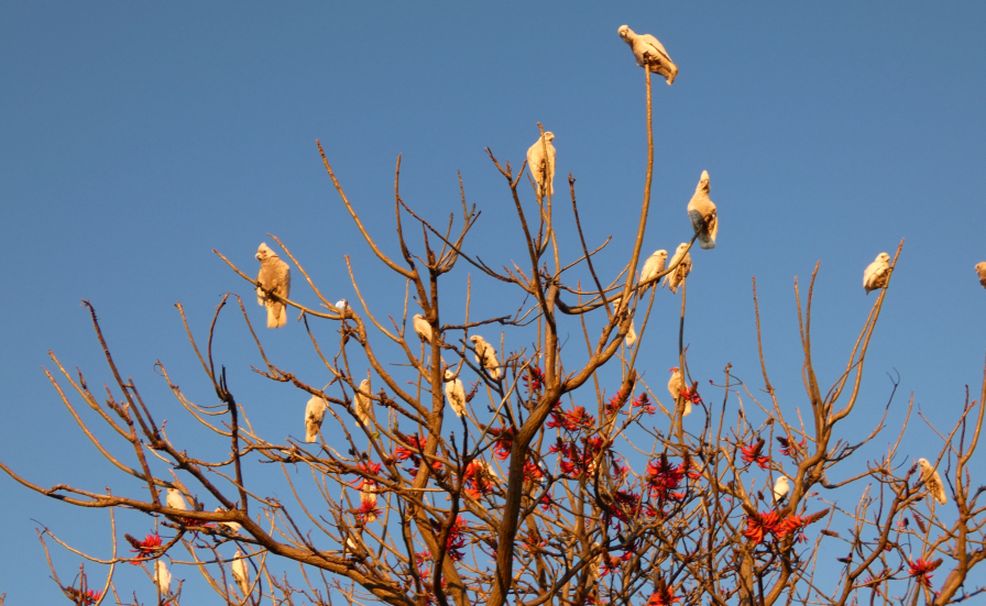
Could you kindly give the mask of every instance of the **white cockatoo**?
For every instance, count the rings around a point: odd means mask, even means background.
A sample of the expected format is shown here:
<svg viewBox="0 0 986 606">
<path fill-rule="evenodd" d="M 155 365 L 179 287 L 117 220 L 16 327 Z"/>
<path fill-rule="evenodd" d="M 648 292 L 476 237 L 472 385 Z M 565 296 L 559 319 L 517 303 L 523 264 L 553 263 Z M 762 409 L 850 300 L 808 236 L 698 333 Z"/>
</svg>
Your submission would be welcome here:
<svg viewBox="0 0 986 606">
<path fill-rule="evenodd" d="M 643 285 L 656 279 L 661 272 L 664 271 L 668 254 L 667 250 L 663 249 L 658 249 L 651 254 L 645 262 L 641 271 L 640 276 L 639 283 Z"/>
<path fill-rule="evenodd" d="M 258 247 L 255 257 L 260 263 L 258 278 L 257 296 L 258 304 L 267 308 L 267 328 L 282 328 L 287 323 L 287 312 L 285 303 L 268 295 L 269 292 L 283 299 L 288 299 L 290 288 L 290 269 L 266 243 L 262 242 Z"/>
<path fill-rule="evenodd" d="M 231 565 L 232 576 L 240 591 L 244 596 L 248 595 L 250 587 L 248 567 L 241 551 L 238 548 Z"/>
<path fill-rule="evenodd" d="M 789 481 L 787 477 L 781 474 L 775 481 L 773 488 L 773 497 L 775 503 L 780 503 L 787 496 L 790 489 Z"/>
<path fill-rule="evenodd" d="M 664 278 L 664 284 L 670 289 L 672 293 L 676 293 L 678 288 L 685 280 L 692 269 L 692 260 L 689 250 L 688 252 L 689 244 L 685 242 L 681 242 L 678 246 L 674 255 L 668 265 L 669 268 L 674 268 Z"/>
<path fill-rule="evenodd" d="M 718 228 L 717 207 L 709 196 L 710 190 L 710 179 L 708 171 L 703 170 L 693 195 L 687 205 L 687 211 L 694 230 L 698 237 L 698 243 L 702 249 L 714 249 Z"/>
<path fill-rule="evenodd" d="M 341 299 L 336 302 L 334 306 L 340 315 L 344 317 L 346 316 L 346 313 L 349 308 L 348 300 L 344 299 Z"/>
<path fill-rule="evenodd" d="M 189 507 L 183 495 L 178 489 L 172 488 L 168 488 L 166 492 L 166 505 L 172 509 L 185 510 L 189 510 Z"/>
<path fill-rule="evenodd" d="M 161 595 L 164 596 L 168 595 L 170 591 L 171 575 L 163 559 L 159 559 L 155 562 L 154 571 L 154 583 L 159 589 Z"/>
<path fill-rule="evenodd" d="M 367 428 L 372 429 L 372 421 L 375 417 L 373 406 L 372 391 L 371 382 L 369 378 L 365 378 L 360 383 L 354 397 L 354 413 L 361 423 Z"/>
<path fill-rule="evenodd" d="M 975 267 L 980 283 L 986 289 L 986 261 L 982 261 L 977 263 Z"/>
<path fill-rule="evenodd" d="M 686 386 L 683 375 L 678 367 L 674 367 L 670 369 L 671 375 L 667 384 L 667 388 L 673 402 L 676 402 L 685 390 Z M 684 398 L 684 404 L 682 416 L 688 416 L 692 411 L 692 401 L 688 398 Z"/>
<path fill-rule="evenodd" d="M 222 527 L 235 534 L 242 533 L 242 527 L 240 523 L 233 521 L 223 521 L 218 523 L 219 526 Z M 218 507 L 214 510 L 216 513 L 220 513 L 226 511 L 221 508 L 222 507 Z"/>
<path fill-rule="evenodd" d="M 672 60 L 662 43 L 655 36 L 648 34 L 637 34 L 627 25 L 621 25 L 618 29 L 619 36 L 629 44 L 638 65 L 648 68 L 652 72 L 665 77 L 667 84 L 671 86 L 678 73 L 678 68 Z"/>
<path fill-rule="evenodd" d="M 492 379 L 499 380 L 501 376 L 501 371 L 495 350 L 482 336 L 477 335 L 473 335 L 468 338 L 472 342 L 475 349 L 475 358 L 476 362 L 487 371 Z"/>
<path fill-rule="evenodd" d="M 890 273 L 890 258 L 889 254 L 885 252 L 881 252 L 877 256 L 874 261 L 869 264 L 864 271 L 863 280 L 863 286 L 867 293 L 880 288 L 884 288 L 887 285 Z"/>
<path fill-rule="evenodd" d="M 306 435 L 305 440 L 308 444 L 316 442 L 320 429 L 322 425 L 325 413 L 328 407 L 328 403 L 324 398 L 314 395 L 307 401 L 305 412 L 305 421 Z"/>
<path fill-rule="evenodd" d="M 947 496 L 945 492 L 944 485 L 938 472 L 925 458 L 919 458 L 918 463 L 920 467 L 920 477 L 922 482 L 927 489 L 930 495 L 939 503 L 943 505 L 947 504 Z"/>
<path fill-rule="evenodd" d="M 466 396 L 463 383 L 450 368 L 444 371 L 444 390 L 450 406 L 455 414 L 459 417 L 463 417 L 465 413 Z"/>
<path fill-rule="evenodd" d="M 632 319 L 626 335 L 625 336 L 625 345 L 631 348 L 636 341 L 638 337 L 637 333 L 635 329 L 635 323 Z"/>
<path fill-rule="evenodd" d="M 420 314 L 415 314 L 412 318 L 412 322 L 414 330 L 419 337 L 421 339 L 429 343 L 432 342 L 433 335 L 431 327 L 427 320 Z"/>
<path fill-rule="evenodd" d="M 530 146 L 527 152 L 528 167 L 539 189 L 539 195 L 553 196 L 553 184 L 555 172 L 556 150 L 552 143 L 555 135 L 550 131 L 545 131 L 543 137 L 539 136 L 536 142 Z"/>
</svg>

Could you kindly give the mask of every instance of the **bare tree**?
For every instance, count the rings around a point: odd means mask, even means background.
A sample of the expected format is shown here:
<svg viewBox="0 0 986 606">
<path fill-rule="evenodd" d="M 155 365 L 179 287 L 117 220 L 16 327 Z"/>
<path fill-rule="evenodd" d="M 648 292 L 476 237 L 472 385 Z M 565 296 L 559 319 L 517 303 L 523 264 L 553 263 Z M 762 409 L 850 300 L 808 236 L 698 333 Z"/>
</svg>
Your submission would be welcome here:
<svg viewBox="0 0 986 606">
<path fill-rule="evenodd" d="M 687 278 L 675 295 L 659 289 L 660 278 L 680 270 L 682 256 L 639 281 L 650 210 L 654 160 L 651 73 L 645 67 L 646 171 L 636 232 L 621 271 L 604 276 L 595 261 L 610 253 L 610 239 L 595 244 L 581 226 L 574 177 L 569 176 L 565 205 L 557 206 L 546 163 L 516 168 L 487 150 L 516 214 L 522 260 L 499 266 L 470 252 L 469 237 L 481 216 L 460 183 L 460 208 L 441 222 L 423 217 L 401 198 L 399 157 L 394 172 L 394 240 L 378 241 L 351 202 L 320 143 L 316 145 L 333 188 L 387 278 L 406 289 L 400 317 L 363 295 L 364 281 L 346 261 L 357 301 L 332 303 L 286 243 L 272 237 L 308 290 L 288 297 L 264 286 L 229 256 L 215 252 L 250 288 L 261 288 L 265 301 L 280 301 L 301 319 L 286 330 L 305 331 L 299 347 L 310 348 L 325 372 L 318 382 L 307 381 L 272 357 L 239 295 L 224 295 L 205 335 L 197 335 L 178 306 L 187 337 L 215 396 L 187 394 L 160 364 L 165 384 L 185 412 L 230 452 L 222 458 L 204 456 L 202 444 L 173 444 L 160 414 L 115 360 L 91 305 L 91 321 L 116 385 L 100 397 L 53 354 L 47 377 L 86 437 L 137 489 L 95 491 L 66 483 L 44 488 L 1 463 L 4 472 L 32 490 L 77 506 L 143 512 L 147 527 L 120 529 L 111 514 L 112 553 L 102 558 L 77 550 L 44 528 L 39 537 L 73 551 L 102 573 L 100 583 L 90 583 L 84 567 L 71 581 L 52 575 L 72 603 L 181 603 L 183 584 L 197 577 L 230 604 L 377 603 L 404 605 L 603 604 L 952 603 L 984 591 L 972 570 L 986 555 L 983 510 L 970 468 L 986 410 L 986 373 L 977 400 L 967 395 L 961 414 L 927 458 L 941 472 L 942 498 L 928 496 L 934 481 L 901 446 L 913 402 L 885 454 L 862 465 L 849 457 L 886 428 L 887 415 L 857 444 L 840 437 L 858 402 L 867 354 L 892 278 L 880 289 L 839 374 L 827 387 L 814 370 L 812 340 L 812 304 L 817 265 L 805 291 L 795 281 L 807 408 L 786 407 L 771 383 L 763 350 L 756 282 L 752 291 L 763 385 L 754 391 L 726 366 L 716 380 L 702 383 L 689 372 L 685 333 Z M 297 393 L 299 429 L 305 401 L 323 402 L 325 422 L 316 443 L 259 435 L 218 354 L 216 326 L 223 314 L 238 313 L 256 348 L 259 374 Z M 678 331 L 678 369 L 666 395 L 643 380 L 638 344 L 648 335 L 654 299 L 679 296 L 681 313 L 666 329 Z M 120 588 L 113 578 L 117 564 L 133 562 L 147 571 L 147 588 Z M 502 314 L 477 316 L 472 310 L 473 279 L 486 300 L 495 296 Z M 296 499 L 283 503 L 261 489 L 277 471 Z M 556 230 L 555 216 L 571 212 L 574 232 Z M 87 406 L 105 426 L 97 428 L 80 413 Z M 462 307 L 447 301 L 465 292 Z M 582 342 L 563 340 L 574 331 Z"/>
</svg>

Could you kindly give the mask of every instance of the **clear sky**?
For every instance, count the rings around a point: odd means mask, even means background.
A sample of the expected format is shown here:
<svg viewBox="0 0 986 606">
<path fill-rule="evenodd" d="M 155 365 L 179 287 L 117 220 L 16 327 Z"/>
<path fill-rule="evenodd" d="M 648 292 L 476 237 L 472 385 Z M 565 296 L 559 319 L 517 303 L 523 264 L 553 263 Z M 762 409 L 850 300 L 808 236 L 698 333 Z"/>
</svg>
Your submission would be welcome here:
<svg viewBox="0 0 986 606">
<path fill-rule="evenodd" d="M 869 361 L 856 439 L 875 421 L 889 393 L 888 373 L 900 373 L 902 387 L 890 418 L 892 430 L 911 394 L 928 420 L 945 429 L 961 408 L 965 384 L 979 385 L 986 353 L 986 295 L 972 268 L 986 257 L 986 4 L 901 1 L 822 3 L 493 3 L 166 3 L 7 2 L 0 6 L 0 198 L 7 254 L 2 298 L 0 459 L 44 485 L 70 480 L 90 489 L 128 489 L 80 434 L 42 373 L 49 348 L 97 386 L 110 381 L 79 300 L 93 301 L 125 375 L 133 377 L 166 418 L 181 416 L 152 364 L 161 359 L 175 380 L 204 402 L 211 398 L 182 332 L 173 304 L 182 301 L 200 335 L 223 292 L 244 294 L 257 323 L 264 313 L 249 300 L 250 288 L 209 251 L 216 247 L 253 273 L 256 244 L 274 232 L 302 257 L 329 293 L 352 297 L 342 258 L 348 253 L 367 282 L 382 269 L 360 245 L 320 164 L 313 141 L 320 137 L 353 201 L 381 238 L 391 233 L 393 166 L 402 152 L 405 198 L 437 221 L 457 207 L 456 171 L 461 169 L 468 197 L 483 211 L 472 245 L 499 266 L 524 255 L 505 234 L 516 227 L 508 196 L 483 147 L 519 166 L 541 123 L 556 134 L 559 176 L 574 173 L 584 220 L 595 243 L 613 233 L 610 269 L 626 254 L 640 199 L 644 161 L 642 76 L 615 30 L 622 22 L 661 38 L 681 70 L 673 88 L 654 80 L 658 167 L 647 249 L 672 249 L 690 233 L 684 208 L 702 169 L 709 169 L 721 223 L 718 249 L 697 252 L 689 290 L 690 367 L 699 379 L 719 378 L 726 362 L 759 391 L 749 279 L 760 282 L 768 363 L 787 406 L 804 406 L 791 282 L 821 260 L 815 321 L 818 368 L 826 385 L 834 379 L 873 300 L 860 289 L 862 269 L 879 253 L 906 241 Z M 96 555 L 108 553 L 106 512 L 82 511 L 33 494 L 3 476 L 4 515 L 0 517 L 0 590 L 12 605 L 54 602 L 57 597 L 34 532 L 43 523 Z M 298 396 L 259 383 L 248 370 L 258 359 L 244 344 L 242 326 L 230 315 L 221 354 L 257 421 L 282 435 L 301 433 Z M 675 360 L 673 322 L 648 335 L 642 370 L 658 386 Z M 300 327 L 294 321 L 282 332 L 264 335 L 284 362 L 310 369 L 313 361 Z M 906 456 L 938 451 L 940 441 L 914 416 Z M 403 286 L 388 282 L 369 290 L 397 317 Z M 58 554 L 59 573 L 70 580 L 79 560 Z M 144 600 L 151 594 L 146 583 L 133 585 Z M 656 313 L 675 313 L 669 296 Z"/>
</svg>

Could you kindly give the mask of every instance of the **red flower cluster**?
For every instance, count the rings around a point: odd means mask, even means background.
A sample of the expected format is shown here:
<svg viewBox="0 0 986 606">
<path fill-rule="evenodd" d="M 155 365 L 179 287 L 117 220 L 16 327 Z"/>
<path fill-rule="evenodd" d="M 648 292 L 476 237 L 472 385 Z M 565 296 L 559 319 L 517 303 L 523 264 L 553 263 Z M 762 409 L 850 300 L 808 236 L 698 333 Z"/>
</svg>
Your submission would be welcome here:
<svg viewBox="0 0 986 606">
<path fill-rule="evenodd" d="M 681 388 L 679 393 L 682 399 L 693 404 L 702 404 L 702 399 L 697 390 L 697 382 L 692 386 L 690 387 L 686 385 Z"/>
<path fill-rule="evenodd" d="M 783 455 L 793 458 L 797 458 L 802 453 L 803 453 L 806 447 L 806 439 L 804 438 L 799 442 L 795 442 L 779 436 L 776 439 L 781 446 L 780 451 Z"/>
<path fill-rule="evenodd" d="M 607 413 L 610 415 L 615 415 L 622 407 L 629 395 L 625 389 L 621 389 L 607 402 L 606 407 Z"/>
<path fill-rule="evenodd" d="M 490 428 L 489 433 L 494 439 L 493 450 L 496 457 L 501 460 L 506 460 L 510 455 L 515 430 L 512 428 L 503 427 L 501 428 Z"/>
<path fill-rule="evenodd" d="M 124 535 L 126 540 L 132 545 L 131 551 L 137 554 L 133 562 L 131 562 L 136 564 L 138 559 L 151 558 L 157 556 L 162 544 L 162 539 L 156 532 L 152 534 L 147 534 L 143 541 L 139 541 L 134 537 L 128 534 Z"/>
<path fill-rule="evenodd" d="M 463 557 L 462 550 L 465 545 L 465 540 L 461 532 L 468 529 L 466 522 L 462 516 L 458 516 L 451 526 L 446 543 L 447 552 L 449 558 L 455 561 L 459 561 Z"/>
<path fill-rule="evenodd" d="M 544 376 L 542 371 L 539 367 L 533 366 L 529 366 L 526 373 L 522 378 L 528 393 L 533 394 L 540 392 L 542 390 L 544 383 Z"/>
<path fill-rule="evenodd" d="M 919 585 L 929 588 L 931 587 L 931 573 L 941 565 L 943 560 L 939 559 L 933 561 L 929 561 L 919 558 L 918 560 L 910 562 L 909 571 L 910 576 L 915 577 Z"/>
<path fill-rule="evenodd" d="M 548 428 L 555 428 L 560 427 L 566 431 L 573 432 L 577 432 L 583 429 L 589 429 L 593 427 L 595 423 L 595 419 L 592 415 L 588 414 L 584 407 L 578 406 L 569 411 L 563 409 L 550 412 L 551 417 L 546 424 Z"/>
<path fill-rule="evenodd" d="M 770 457 L 761 453 L 765 443 L 764 439 L 759 439 L 754 445 L 746 445 L 740 444 L 742 459 L 748 464 L 754 462 L 763 469 L 769 469 L 771 461 Z"/>
<path fill-rule="evenodd" d="M 663 583 L 651 595 L 646 605 L 647 606 L 668 606 L 679 601 L 680 597 L 674 595 L 672 587 L 664 586 Z"/>
<path fill-rule="evenodd" d="M 397 446 L 394 451 L 392 456 L 395 460 L 400 461 L 411 460 L 412 466 L 407 470 L 412 474 L 416 473 L 421 461 L 421 453 L 424 449 L 425 445 L 425 440 L 417 435 L 396 433 L 408 446 Z M 434 470 L 441 469 L 442 465 L 439 461 L 433 461 L 430 467 Z"/>
<path fill-rule="evenodd" d="M 621 567 L 622 563 L 630 560 L 633 556 L 633 552 L 627 551 L 620 556 L 613 556 L 609 554 L 605 554 L 602 559 L 600 570 L 600 574 L 604 576 L 616 572 Z"/>
<path fill-rule="evenodd" d="M 550 447 L 549 452 L 561 454 L 559 468 L 563 475 L 574 478 L 578 478 L 584 474 L 590 475 L 595 471 L 596 459 L 603 446 L 603 440 L 600 436 L 580 439 L 583 447 L 579 448 L 575 441 L 558 439 L 555 444 Z"/>
<path fill-rule="evenodd" d="M 670 464 L 666 454 L 662 454 L 660 458 L 650 461 L 647 466 L 647 474 L 646 479 L 648 488 L 652 497 L 656 498 L 660 501 L 669 500 L 679 500 L 684 498 L 685 493 L 678 490 L 684 477 L 689 471 L 689 465 L 687 461 L 678 465 Z"/>
<path fill-rule="evenodd" d="M 490 493 L 493 487 L 495 477 L 488 463 L 487 462 L 477 459 L 470 462 L 466 467 L 464 472 L 463 481 L 465 486 L 464 491 L 467 496 L 473 499 L 477 499 Z"/>
<path fill-rule="evenodd" d="M 544 477 L 544 473 L 540 466 L 533 458 L 529 456 L 524 465 L 523 472 L 525 481 L 534 482 L 539 482 Z"/>
<path fill-rule="evenodd" d="M 642 392 L 638 397 L 633 400 L 632 405 L 633 408 L 640 408 L 645 414 L 653 414 L 656 412 L 656 408 L 650 401 L 646 393 L 647 392 Z"/>
<path fill-rule="evenodd" d="M 778 541 L 796 532 L 811 521 L 796 515 L 790 515 L 782 519 L 776 510 L 770 510 L 747 517 L 747 528 L 743 531 L 744 536 L 756 545 L 762 543 L 767 534 L 772 534 Z"/>
</svg>

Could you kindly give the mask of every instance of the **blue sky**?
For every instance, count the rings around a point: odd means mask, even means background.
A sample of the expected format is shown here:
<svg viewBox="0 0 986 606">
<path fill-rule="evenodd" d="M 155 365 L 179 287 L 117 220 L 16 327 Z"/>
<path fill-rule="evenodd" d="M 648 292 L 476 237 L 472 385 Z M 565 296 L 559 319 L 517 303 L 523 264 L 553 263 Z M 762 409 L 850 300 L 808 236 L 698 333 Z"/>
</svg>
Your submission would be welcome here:
<svg viewBox="0 0 986 606">
<path fill-rule="evenodd" d="M 118 361 L 162 409 L 180 415 L 153 366 L 160 359 L 182 386 L 209 400 L 173 306 L 180 300 L 200 334 L 223 292 L 251 293 L 209 250 L 216 247 L 253 273 L 253 250 L 271 232 L 282 238 L 331 292 L 352 296 L 342 257 L 347 253 L 386 313 L 400 314 L 402 284 L 374 281 L 382 267 L 366 253 L 322 169 L 313 141 L 321 138 L 349 195 L 379 237 L 391 234 L 393 161 L 402 152 L 404 198 L 439 222 L 457 206 L 456 170 L 463 172 L 467 195 L 483 212 L 472 246 L 499 265 L 520 258 L 508 194 L 483 149 L 519 166 L 541 123 L 556 134 L 559 176 L 572 172 L 591 241 L 617 236 L 602 264 L 612 271 L 627 253 L 640 199 L 644 161 L 642 77 L 615 29 L 623 23 L 661 38 L 681 70 L 673 88 L 655 80 L 657 167 L 647 249 L 675 247 L 690 231 L 684 208 L 702 169 L 709 169 L 722 227 L 717 250 L 697 252 L 689 290 L 690 367 L 700 379 L 718 378 L 727 361 L 756 391 L 761 385 L 754 350 L 750 277 L 758 277 L 771 375 L 791 409 L 804 405 L 791 284 L 822 261 L 816 292 L 816 359 L 825 385 L 834 379 L 873 300 L 860 289 L 862 268 L 879 252 L 906 242 L 871 353 L 857 430 L 862 434 L 883 407 L 892 371 L 902 376 L 893 420 L 911 394 L 929 420 L 945 428 L 960 410 L 966 384 L 979 385 L 986 353 L 986 296 L 972 268 L 986 257 L 986 142 L 986 7 L 978 3 L 627 3 L 618 8 L 597 3 L 398 4 L 260 3 L 5 3 L 0 9 L 0 192 L 8 254 L 2 310 L 8 324 L 0 343 L 5 422 L 0 423 L 0 459 L 44 485 L 71 479 L 89 488 L 125 487 L 76 429 L 41 372 L 50 349 L 97 385 L 110 381 L 79 300 L 93 301 Z M 37 520 L 96 553 L 106 553 L 106 514 L 81 511 L 28 492 L 5 477 L 1 589 L 13 605 L 57 597 L 34 534 Z M 224 361 L 256 405 L 254 420 L 276 432 L 300 432 L 292 396 L 257 381 L 241 326 L 231 314 L 224 325 Z M 676 336 L 669 320 L 647 337 L 643 370 L 659 386 L 674 360 Z M 274 352 L 303 369 L 315 368 L 299 325 L 267 336 Z M 934 434 L 916 420 L 906 441 L 909 457 L 938 449 Z M 492 311 L 499 299 L 486 297 L 480 281 L 477 308 Z M 59 556 L 60 573 L 71 578 L 75 560 Z M 668 296 L 654 313 L 675 314 Z M 256 322 L 263 312 L 247 299 Z"/>
</svg>

